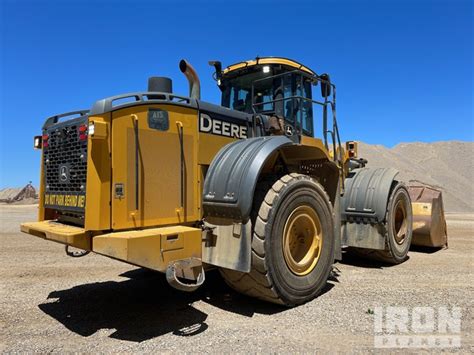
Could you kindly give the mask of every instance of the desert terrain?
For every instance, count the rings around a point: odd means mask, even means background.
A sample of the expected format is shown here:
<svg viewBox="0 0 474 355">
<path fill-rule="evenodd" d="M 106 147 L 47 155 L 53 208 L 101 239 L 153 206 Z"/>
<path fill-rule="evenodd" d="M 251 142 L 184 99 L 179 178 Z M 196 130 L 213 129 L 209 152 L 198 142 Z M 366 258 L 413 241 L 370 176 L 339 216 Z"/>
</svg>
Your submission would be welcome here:
<svg viewBox="0 0 474 355">
<path fill-rule="evenodd" d="M 289 309 L 266 303 L 237 294 L 227 287 L 217 272 L 209 272 L 204 286 L 195 293 L 188 294 L 170 289 L 162 275 L 137 268 L 94 254 L 79 259 L 66 256 L 62 245 L 19 233 L 18 226 L 21 222 L 35 219 L 37 206 L 0 206 L 1 225 L 0 240 L 0 350 L 4 352 L 48 353 L 81 352 L 212 352 L 280 352 L 287 353 L 332 350 L 363 352 L 372 351 L 374 342 L 374 315 L 369 311 L 378 306 L 429 307 L 460 307 L 462 311 L 461 348 L 456 350 L 466 353 L 473 352 L 473 290 L 474 214 L 448 214 L 449 248 L 430 253 L 423 250 L 411 250 L 407 261 L 401 265 L 389 267 L 344 256 L 344 261 L 335 264 L 334 272 L 322 295 L 305 305 Z"/>
<path fill-rule="evenodd" d="M 289 309 L 263 302 L 237 294 L 227 287 L 216 271 L 209 272 L 204 286 L 194 293 L 183 293 L 170 288 L 162 275 L 131 266 L 102 256 L 91 254 L 82 258 L 70 258 L 65 255 L 64 246 L 20 233 L 19 223 L 36 219 L 37 205 L 0 205 L 0 351 L 8 353 L 40 353 L 88 352 L 113 353 L 148 352 L 245 352 L 284 353 L 328 351 L 374 352 L 374 308 L 379 307 L 461 307 L 461 348 L 447 350 L 474 353 L 473 324 L 474 279 L 473 274 L 474 236 L 473 189 L 468 183 L 473 173 L 472 161 L 467 162 L 457 156 L 472 153 L 472 142 L 451 151 L 444 144 L 426 146 L 420 143 L 420 148 L 407 151 L 403 144 L 391 149 L 380 146 L 361 146 L 360 155 L 369 159 L 370 166 L 390 165 L 400 169 L 405 174 L 443 188 L 448 223 L 449 247 L 441 250 L 412 249 L 408 260 L 401 265 L 389 266 L 344 255 L 343 260 L 335 264 L 333 273 L 323 293 L 316 299 L 301 306 Z M 428 152 L 421 156 L 418 152 Z"/>
</svg>

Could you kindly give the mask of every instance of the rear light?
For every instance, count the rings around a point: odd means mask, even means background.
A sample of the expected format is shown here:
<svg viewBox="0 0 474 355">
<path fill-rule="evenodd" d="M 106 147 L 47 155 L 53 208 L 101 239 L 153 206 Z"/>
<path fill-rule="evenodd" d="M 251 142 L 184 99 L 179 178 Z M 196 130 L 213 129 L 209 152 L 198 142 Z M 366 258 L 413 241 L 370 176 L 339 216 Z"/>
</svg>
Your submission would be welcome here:
<svg viewBox="0 0 474 355">
<path fill-rule="evenodd" d="M 44 147 L 48 147 L 49 145 L 49 135 L 45 134 L 43 134 L 42 139 L 42 146 Z"/>
<path fill-rule="evenodd" d="M 88 139 L 88 133 L 87 131 L 88 127 L 87 125 L 82 125 L 80 126 L 79 127 L 79 140 L 83 141 Z"/>
<path fill-rule="evenodd" d="M 93 121 L 89 123 L 89 125 L 88 129 L 89 135 L 94 136 L 95 130 L 95 124 Z"/>
<path fill-rule="evenodd" d="M 43 145 L 43 141 L 42 136 L 35 136 L 34 139 L 34 149 L 41 149 Z"/>
</svg>

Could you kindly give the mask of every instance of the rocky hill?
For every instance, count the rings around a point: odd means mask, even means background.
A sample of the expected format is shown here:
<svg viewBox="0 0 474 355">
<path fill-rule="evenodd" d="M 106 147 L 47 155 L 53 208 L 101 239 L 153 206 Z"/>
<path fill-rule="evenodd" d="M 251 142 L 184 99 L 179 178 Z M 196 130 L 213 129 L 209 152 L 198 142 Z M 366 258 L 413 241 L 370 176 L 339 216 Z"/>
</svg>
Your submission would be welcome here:
<svg viewBox="0 0 474 355">
<path fill-rule="evenodd" d="M 445 141 L 432 143 L 401 143 L 390 149 L 381 145 L 370 145 L 359 141 L 359 156 L 368 159 L 370 167 L 394 167 L 400 171 L 400 178 L 405 181 L 416 180 L 435 186 L 443 191 L 443 198 L 446 211 L 451 212 L 474 212 L 474 188 L 472 179 L 474 175 L 474 142 Z"/>
<path fill-rule="evenodd" d="M 0 203 L 17 204 L 33 204 L 38 203 L 38 196 L 35 188 L 29 182 L 25 187 L 21 188 L 7 188 L 0 190 Z"/>
</svg>

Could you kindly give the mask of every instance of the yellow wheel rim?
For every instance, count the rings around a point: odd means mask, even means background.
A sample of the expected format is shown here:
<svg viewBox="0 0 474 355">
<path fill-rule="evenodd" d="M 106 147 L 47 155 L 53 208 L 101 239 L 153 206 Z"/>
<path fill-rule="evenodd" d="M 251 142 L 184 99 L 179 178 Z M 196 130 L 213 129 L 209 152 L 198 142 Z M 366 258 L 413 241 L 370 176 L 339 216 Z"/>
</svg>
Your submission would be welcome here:
<svg viewBox="0 0 474 355">
<path fill-rule="evenodd" d="M 407 213 L 405 207 L 405 200 L 401 200 L 396 204 L 395 211 L 393 221 L 393 233 L 396 243 L 400 245 L 405 241 L 407 234 L 408 227 L 407 224 Z"/>
<path fill-rule="evenodd" d="M 295 274 L 299 276 L 303 276 L 309 274 L 315 267 L 319 259 L 321 251 L 323 239 L 321 224 L 318 216 L 314 209 L 305 205 L 297 208 L 292 212 L 285 223 L 283 237 L 283 252 L 285 261 L 290 270 Z"/>
</svg>

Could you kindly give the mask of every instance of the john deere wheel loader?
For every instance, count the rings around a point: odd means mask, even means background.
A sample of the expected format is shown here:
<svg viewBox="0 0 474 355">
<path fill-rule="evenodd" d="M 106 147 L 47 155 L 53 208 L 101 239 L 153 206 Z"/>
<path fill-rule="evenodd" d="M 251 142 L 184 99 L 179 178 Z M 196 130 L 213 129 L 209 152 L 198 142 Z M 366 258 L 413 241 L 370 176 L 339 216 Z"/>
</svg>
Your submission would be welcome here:
<svg viewBox="0 0 474 355">
<path fill-rule="evenodd" d="M 412 208 L 407 187 L 397 179 L 397 170 L 366 168 L 364 160 L 357 157 L 357 143 L 351 142 L 341 145 L 336 118 L 336 88 L 327 74 L 319 75 L 307 67 L 290 59 L 266 57 L 235 64 L 223 69 L 220 62 L 209 62 L 215 69 L 215 79 L 222 94 L 221 106 L 201 101 L 199 78 L 192 66 L 183 59 L 178 65 L 189 81 L 189 97 L 173 94 L 171 79 L 162 77 L 150 77 L 147 91 L 109 97 L 95 102 L 90 110 L 77 111 L 49 117 L 44 124 L 42 135 L 35 137 L 35 147 L 42 150 L 39 221 L 21 224 L 22 232 L 65 244 L 68 255 L 80 256 L 90 251 L 135 265 L 163 272 L 171 286 L 184 291 L 193 291 L 205 281 L 205 270 L 217 267 L 228 284 L 238 291 L 267 301 L 292 306 L 308 301 L 317 295 L 325 285 L 334 261 L 341 258 L 341 248 L 350 247 L 395 264 L 406 260 L 412 237 Z M 83 249 L 83 253 L 72 253 L 68 247 Z M 312 117 L 318 108 L 321 112 L 320 118 Z"/>
</svg>

